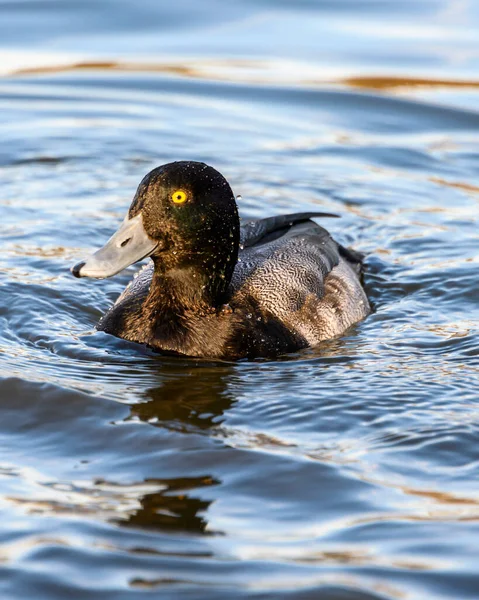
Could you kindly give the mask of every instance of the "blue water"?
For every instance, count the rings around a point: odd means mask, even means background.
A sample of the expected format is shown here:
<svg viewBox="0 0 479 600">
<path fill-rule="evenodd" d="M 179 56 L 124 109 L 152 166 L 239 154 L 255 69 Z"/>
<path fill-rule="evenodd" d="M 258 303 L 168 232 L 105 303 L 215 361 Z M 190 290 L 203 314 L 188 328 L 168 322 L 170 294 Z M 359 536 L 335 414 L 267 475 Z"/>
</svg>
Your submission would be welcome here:
<svg viewBox="0 0 479 600">
<path fill-rule="evenodd" d="M 184 599 L 458 600 L 479 598 L 478 224 L 479 216 L 479 4 L 465 0 L 365 1 L 299 1 L 176 2 L 0 0 L 0 512 L 0 595 L 1 599 L 133 599 L 146 597 Z M 152 167 L 177 159 L 203 160 L 220 170 L 232 184 L 244 219 L 309 209 L 340 213 L 343 218 L 327 224 L 337 240 L 367 254 L 366 288 L 376 311 L 346 334 L 317 348 L 271 361 L 232 363 L 166 358 L 94 330 L 95 323 L 131 278 L 137 267 L 106 281 L 74 280 L 68 268 L 106 240 L 122 219 L 140 179 Z"/>
</svg>

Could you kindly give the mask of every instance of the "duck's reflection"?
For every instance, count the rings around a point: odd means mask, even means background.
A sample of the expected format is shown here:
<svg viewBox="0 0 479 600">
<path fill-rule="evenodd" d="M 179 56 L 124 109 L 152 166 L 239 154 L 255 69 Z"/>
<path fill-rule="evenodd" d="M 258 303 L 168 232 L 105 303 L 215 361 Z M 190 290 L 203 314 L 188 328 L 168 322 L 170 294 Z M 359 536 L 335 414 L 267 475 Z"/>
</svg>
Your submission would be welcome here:
<svg viewBox="0 0 479 600">
<path fill-rule="evenodd" d="M 188 493 L 190 491 L 202 487 L 216 485 L 220 482 L 208 476 L 192 478 L 177 478 L 161 480 L 148 480 L 144 483 L 157 484 L 161 488 L 159 492 L 149 493 L 139 497 L 140 508 L 131 513 L 127 517 L 115 520 L 117 524 L 130 527 L 200 534 L 212 534 L 218 532 L 206 531 L 208 523 L 203 514 L 208 508 L 212 502 L 211 500 L 204 500 Z"/>
<path fill-rule="evenodd" d="M 170 365 L 163 363 L 160 374 L 162 378 L 161 385 L 149 389 L 145 394 L 146 401 L 132 406 L 129 418 L 136 418 L 155 426 L 187 432 L 206 433 L 208 429 L 221 424 L 224 413 L 233 405 L 234 400 L 228 389 L 232 367 L 212 365 L 186 367 L 180 363 Z M 141 506 L 126 517 L 115 521 L 122 526 L 201 534 L 218 533 L 207 530 L 208 524 L 205 514 L 212 501 L 201 498 L 201 488 L 217 485 L 221 482 L 210 475 L 198 477 L 180 477 L 168 479 L 157 479 L 144 481 L 149 485 L 158 486 L 158 491 L 148 493 L 136 498 Z"/>
<path fill-rule="evenodd" d="M 222 422 L 222 415 L 234 404 L 234 399 L 228 391 L 228 383 L 231 372 L 229 368 L 213 367 L 194 368 L 178 371 L 178 369 L 164 372 L 164 378 L 160 386 L 149 389 L 146 393 L 147 402 L 131 406 L 131 417 L 138 418 L 143 421 L 169 428 L 189 430 L 195 428 L 206 430 Z"/>
</svg>

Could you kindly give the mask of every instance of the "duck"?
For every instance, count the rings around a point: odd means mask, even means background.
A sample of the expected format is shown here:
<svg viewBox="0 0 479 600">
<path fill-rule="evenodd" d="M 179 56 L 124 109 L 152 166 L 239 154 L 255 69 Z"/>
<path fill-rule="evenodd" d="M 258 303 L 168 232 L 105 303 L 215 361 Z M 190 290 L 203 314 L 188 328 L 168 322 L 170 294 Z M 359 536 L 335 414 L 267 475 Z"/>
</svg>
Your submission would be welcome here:
<svg viewBox="0 0 479 600">
<path fill-rule="evenodd" d="M 275 216 L 247 222 L 241 226 L 235 196 L 228 182 L 216 169 L 202 162 L 177 161 L 154 168 L 141 180 L 123 223 L 104 246 L 70 269 L 74 277 L 107 278 L 148 257 L 150 261 L 142 268 L 96 325 L 97 330 L 144 345 L 163 354 L 200 358 L 230 360 L 271 358 L 321 344 L 325 340 L 340 336 L 370 313 L 371 308 L 362 283 L 363 255 L 336 242 L 326 230 L 311 219 L 338 217 L 332 213 L 304 212 Z"/>
</svg>

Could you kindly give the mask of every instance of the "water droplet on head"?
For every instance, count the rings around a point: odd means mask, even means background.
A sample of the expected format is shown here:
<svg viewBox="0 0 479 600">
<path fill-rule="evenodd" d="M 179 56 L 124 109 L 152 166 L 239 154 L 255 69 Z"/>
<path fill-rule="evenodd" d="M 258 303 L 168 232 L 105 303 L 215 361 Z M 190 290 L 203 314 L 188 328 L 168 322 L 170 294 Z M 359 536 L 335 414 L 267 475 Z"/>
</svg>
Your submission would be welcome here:
<svg viewBox="0 0 479 600">
<path fill-rule="evenodd" d="M 237 195 L 236 198 L 237 201 L 241 201 L 242 200 L 242 196 L 241 195 Z"/>
</svg>

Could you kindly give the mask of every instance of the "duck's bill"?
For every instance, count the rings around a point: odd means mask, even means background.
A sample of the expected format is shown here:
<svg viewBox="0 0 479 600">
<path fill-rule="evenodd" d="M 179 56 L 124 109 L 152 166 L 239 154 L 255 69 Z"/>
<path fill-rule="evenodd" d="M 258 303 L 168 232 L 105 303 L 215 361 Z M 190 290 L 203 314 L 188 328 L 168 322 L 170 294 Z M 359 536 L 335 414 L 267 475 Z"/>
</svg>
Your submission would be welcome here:
<svg viewBox="0 0 479 600">
<path fill-rule="evenodd" d="M 143 225 L 141 212 L 130 220 L 127 216 L 119 229 L 108 241 L 105 245 L 84 261 L 72 267 L 71 272 L 76 277 L 108 278 L 114 275 L 131 265 L 151 255 L 157 247 L 157 242 L 148 237 Z"/>
</svg>

